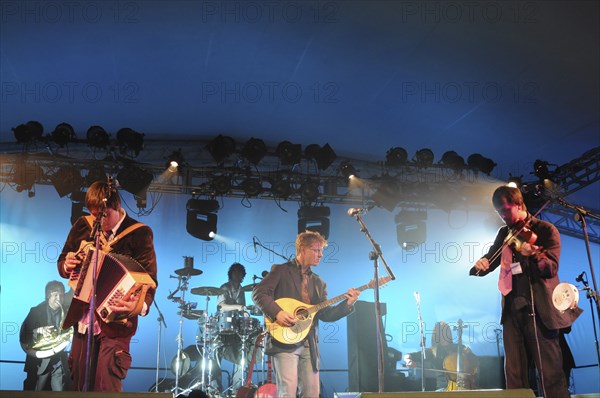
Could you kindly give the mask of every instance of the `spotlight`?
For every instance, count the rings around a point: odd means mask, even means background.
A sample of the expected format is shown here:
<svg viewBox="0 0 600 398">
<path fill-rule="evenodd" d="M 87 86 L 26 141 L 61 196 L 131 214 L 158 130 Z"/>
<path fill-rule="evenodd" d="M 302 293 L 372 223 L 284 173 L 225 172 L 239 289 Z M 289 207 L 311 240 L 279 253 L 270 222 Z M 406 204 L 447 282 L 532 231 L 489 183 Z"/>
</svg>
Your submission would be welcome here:
<svg viewBox="0 0 600 398">
<path fill-rule="evenodd" d="M 397 214 L 395 218 L 397 231 L 397 241 L 402 248 L 408 250 L 412 249 L 425 242 L 426 238 L 426 225 L 425 221 L 427 217 L 426 211 L 411 211 L 403 210 Z"/>
<path fill-rule="evenodd" d="M 188 200 L 186 206 L 187 212 L 186 229 L 189 234 L 199 239 L 207 241 L 213 240 L 217 232 L 217 225 L 218 217 L 216 213 L 220 207 L 216 200 L 201 200 L 192 198 Z"/>
<path fill-rule="evenodd" d="M 109 136 L 107 132 L 100 126 L 94 125 L 89 128 L 87 132 L 87 140 L 89 145 L 93 147 L 102 149 L 107 147 L 109 143 Z"/>
<path fill-rule="evenodd" d="M 454 151 L 448 151 L 443 154 L 441 159 L 441 163 L 446 166 L 452 169 L 456 170 L 460 170 L 464 168 L 465 162 L 463 158 Z"/>
<path fill-rule="evenodd" d="M 415 157 L 416 155 L 416 165 L 420 167 L 430 167 L 433 163 L 434 156 L 432 150 L 428 148 L 424 148 L 417 151 Z"/>
<path fill-rule="evenodd" d="M 285 199 L 286 199 L 291 195 L 292 191 L 291 185 L 290 185 L 289 181 L 285 180 L 280 180 L 271 183 L 271 191 L 276 198 Z"/>
<path fill-rule="evenodd" d="M 252 164 L 256 165 L 266 156 L 267 152 L 267 148 L 263 140 L 252 138 L 247 141 L 242 149 L 241 153 L 243 157 L 247 159 Z"/>
<path fill-rule="evenodd" d="M 538 159 L 534 161 L 534 175 L 538 177 L 540 180 L 549 179 L 550 179 L 550 173 L 548 167 L 549 163 L 547 161 L 543 161 Z"/>
<path fill-rule="evenodd" d="M 236 144 L 232 137 L 227 136 L 219 135 L 207 144 L 206 148 L 209 152 L 215 161 L 219 164 L 223 162 L 229 156 L 234 153 Z"/>
<path fill-rule="evenodd" d="M 84 181 L 83 177 L 82 177 L 79 169 L 69 166 L 59 168 L 57 172 L 50 176 L 50 179 L 52 183 L 60 197 L 63 197 L 74 192 L 80 191 Z"/>
<path fill-rule="evenodd" d="M 88 169 L 88 173 L 85 177 L 84 182 L 85 186 L 88 187 L 93 183 L 96 181 L 105 180 L 106 178 L 106 173 L 102 165 L 98 165 L 92 167 Z"/>
<path fill-rule="evenodd" d="M 181 152 L 181 149 L 174 151 L 169 155 L 167 159 L 168 159 L 166 166 L 166 167 L 168 171 L 173 173 L 177 171 L 181 167 L 185 164 L 185 160 Z"/>
<path fill-rule="evenodd" d="M 283 165 L 291 165 L 300 163 L 302 157 L 301 148 L 301 144 L 293 144 L 288 141 L 284 141 L 279 143 L 276 149 L 276 154 L 280 160 Z"/>
<path fill-rule="evenodd" d="M 231 189 L 232 184 L 231 183 L 231 178 L 228 176 L 222 175 L 215 177 L 212 181 L 212 187 L 216 195 L 224 195 L 228 193 Z"/>
<path fill-rule="evenodd" d="M 42 168 L 37 163 L 26 161 L 26 157 L 20 156 L 17 159 L 14 170 L 14 175 L 13 180 L 16 185 L 15 189 L 18 193 L 26 190 L 34 193 L 33 188 L 36 181 L 44 176 Z"/>
<path fill-rule="evenodd" d="M 127 152 L 131 152 L 138 156 L 140 152 L 143 148 L 144 135 L 129 128 L 121 128 L 117 133 L 117 140 L 121 154 L 126 154 Z"/>
<path fill-rule="evenodd" d="M 378 189 L 370 198 L 379 206 L 383 207 L 389 211 L 393 211 L 399 202 L 400 188 L 397 182 L 392 179 L 388 177 L 385 181 L 382 182 Z"/>
<path fill-rule="evenodd" d="M 260 180 L 261 179 L 254 178 L 250 178 L 250 177 L 242 181 L 241 186 L 245 193 L 247 197 L 251 197 L 258 196 L 263 191 L 262 184 Z"/>
<path fill-rule="evenodd" d="M 317 144 L 311 144 L 306 147 L 304 153 L 307 158 L 311 159 L 315 159 L 317 163 L 317 167 L 321 170 L 325 170 L 333 163 L 337 156 L 329 144 L 328 143 L 321 147 Z"/>
<path fill-rule="evenodd" d="M 356 169 L 354 167 L 349 161 L 346 160 L 341 163 L 340 167 L 340 171 L 343 177 L 348 179 L 351 178 L 358 177 Z"/>
<path fill-rule="evenodd" d="M 303 182 L 299 190 L 302 200 L 306 202 L 311 202 L 316 201 L 319 196 L 319 184 L 311 179 L 307 179 L 307 180 Z"/>
<path fill-rule="evenodd" d="M 117 173 L 117 179 L 121 188 L 137 196 L 140 196 L 147 190 L 153 179 L 153 174 L 134 165 L 126 165 Z"/>
<path fill-rule="evenodd" d="M 12 129 L 14 133 L 17 143 L 27 144 L 35 140 L 41 140 L 43 133 L 43 128 L 42 124 L 37 121 L 30 121 L 25 124 L 22 124 Z"/>
<path fill-rule="evenodd" d="M 407 151 L 403 148 L 399 147 L 393 147 L 388 150 L 386 154 L 386 165 L 389 167 L 395 167 L 404 165 L 407 161 L 408 157 Z"/>
<path fill-rule="evenodd" d="M 523 184 L 522 177 L 523 176 L 517 177 L 512 176 L 512 174 L 509 174 L 509 178 L 507 181 L 506 185 L 513 188 L 518 188 L 520 189 Z"/>
<path fill-rule="evenodd" d="M 298 211 L 298 234 L 307 230 L 310 231 L 318 232 L 327 239 L 329 235 L 330 225 L 329 214 L 330 216 L 330 208 L 323 206 L 316 207 L 308 206 L 302 206 Z"/>
<path fill-rule="evenodd" d="M 59 123 L 51 134 L 52 140 L 62 148 L 68 143 L 76 141 L 76 136 L 74 130 L 72 126 L 66 123 Z"/>
<path fill-rule="evenodd" d="M 86 212 L 84 210 L 84 202 L 72 202 L 71 213 L 70 221 L 72 226 L 80 217 L 85 216 L 90 214 Z"/>
<path fill-rule="evenodd" d="M 497 164 L 490 159 L 485 157 L 480 154 L 476 153 L 469 156 L 467 160 L 467 163 L 469 167 L 482 172 L 489 175 Z"/>
</svg>

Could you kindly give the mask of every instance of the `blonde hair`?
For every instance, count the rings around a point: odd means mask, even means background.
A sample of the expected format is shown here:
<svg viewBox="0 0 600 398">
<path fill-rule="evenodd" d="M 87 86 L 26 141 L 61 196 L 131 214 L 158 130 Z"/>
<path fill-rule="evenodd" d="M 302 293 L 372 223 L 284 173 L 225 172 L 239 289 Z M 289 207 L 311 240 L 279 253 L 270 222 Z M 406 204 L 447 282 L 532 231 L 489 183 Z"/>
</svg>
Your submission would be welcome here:
<svg viewBox="0 0 600 398">
<path fill-rule="evenodd" d="M 323 248 L 327 247 L 328 243 L 326 239 L 319 233 L 314 231 L 310 231 L 306 230 L 305 232 L 298 234 L 295 242 L 296 252 L 299 253 L 301 247 L 308 247 L 315 242 L 318 242 L 322 244 Z"/>
</svg>

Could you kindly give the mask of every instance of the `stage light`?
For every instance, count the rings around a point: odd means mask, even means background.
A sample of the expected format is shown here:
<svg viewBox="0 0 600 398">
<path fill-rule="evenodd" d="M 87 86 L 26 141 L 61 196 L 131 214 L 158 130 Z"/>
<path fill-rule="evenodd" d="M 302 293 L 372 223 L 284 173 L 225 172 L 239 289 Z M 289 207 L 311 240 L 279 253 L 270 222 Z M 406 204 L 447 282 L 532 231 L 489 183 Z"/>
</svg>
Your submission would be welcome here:
<svg viewBox="0 0 600 398">
<path fill-rule="evenodd" d="M 121 128 L 117 133 L 117 141 L 119 145 L 119 149 L 121 154 L 125 154 L 131 151 L 137 157 L 144 146 L 144 134 L 135 131 L 130 128 Z"/>
<path fill-rule="evenodd" d="M 293 144 L 288 141 L 284 141 L 279 143 L 276 149 L 276 154 L 280 160 L 283 165 L 291 165 L 300 163 L 302 158 L 301 144 Z"/>
<path fill-rule="evenodd" d="M 371 197 L 371 198 L 378 206 L 383 207 L 389 211 L 393 211 L 395 207 L 396 207 L 400 200 L 400 188 L 398 183 L 390 177 L 381 182 L 380 186 L 377 190 Z"/>
<path fill-rule="evenodd" d="M 62 148 L 63 147 L 70 142 L 76 141 L 76 135 L 72 126 L 66 123 L 59 123 L 51 134 L 52 140 L 58 145 Z"/>
<path fill-rule="evenodd" d="M 166 167 L 168 171 L 173 173 L 181 169 L 182 166 L 185 165 L 185 160 L 181 152 L 181 149 L 174 151 L 169 155 L 167 159 L 168 159 L 166 166 Z"/>
<path fill-rule="evenodd" d="M 43 127 L 41 123 L 37 121 L 30 121 L 26 123 L 19 125 L 12 129 L 15 137 L 18 143 L 26 144 L 30 143 L 35 140 L 41 140 L 43 133 Z"/>
<path fill-rule="evenodd" d="M 496 165 L 497 164 L 490 159 L 485 157 L 480 154 L 476 153 L 469 156 L 467 160 L 467 163 L 469 167 L 482 172 L 488 175 L 492 172 Z"/>
<path fill-rule="evenodd" d="M 427 215 L 426 211 L 414 211 L 402 210 L 395 217 L 397 233 L 397 241 L 402 248 L 406 250 L 410 250 L 415 248 L 426 241 L 426 221 Z"/>
<path fill-rule="evenodd" d="M 302 201 L 308 202 L 312 202 L 317 200 L 319 196 L 319 183 L 310 179 L 305 180 L 300 187 L 299 193 L 300 193 Z"/>
<path fill-rule="evenodd" d="M 512 176 L 513 175 L 509 173 L 509 178 L 507 181 L 506 185 L 513 188 L 518 188 L 520 189 L 523 183 L 522 180 L 522 176 L 518 177 Z"/>
<path fill-rule="evenodd" d="M 89 213 L 85 212 L 84 209 L 85 205 L 84 202 L 74 202 L 76 201 L 72 202 L 71 214 L 70 219 L 71 225 L 75 224 L 75 223 L 80 217 L 89 215 Z"/>
<path fill-rule="evenodd" d="M 292 191 L 291 185 L 290 185 L 289 181 L 285 180 L 279 180 L 271 183 L 271 191 L 274 197 L 281 199 L 287 199 L 291 195 Z"/>
<path fill-rule="evenodd" d="M 254 197 L 259 195 L 263 191 L 262 184 L 260 179 L 250 177 L 245 179 L 241 182 L 241 186 L 247 197 Z"/>
<path fill-rule="evenodd" d="M 231 177 L 225 175 L 221 175 L 221 176 L 214 177 L 211 184 L 214 191 L 216 195 L 224 195 L 228 193 L 231 189 L 232 185 L 231 181 Z"/>
<path fill-rule="evenodd" d="M 267 152 L 267 148 L 263 140 L 260 139 L 250 138 L 244 145 L 241 152 L 242 156 L 248 160 L 252 164 L 256 165 L 266 156 Z"/>
<path fill-rule="evenodd" d="M 109 138 L 109 134 L 100 126 L 94 125 L 89 128 L 86 135 L 88 144 L 93 147 L 102 149 L 108 147 L 110 139 Z"/>
<path fill-rule="evenodd" d="M 465 167 L 465 163 L 464 158 L 459 155 L 454 151 L 446 151 L 442 156 L 441 160 L 441 164 L 455 170 L 461 170 Z"/>
<path fill-rule="evenodd" d="M 60 197 L 63 197 L 74 192 L 78 192 L 81 188 L 84 183 L 84 179 L 81 175 L 80 170 L 74 167 L 68 166 L 64 166 L 57 169 L 59 170 L 49 177 L 52 183 Z"/>
<path fill-rule="evenodd" d="M 213 240 L 217 232 L 217 227 L 218 217 L 216 213 L 219 208 L 219 203 L 215 200 L 202 200 L 193 198 L 188 200 L 186 206 L 187 212 L 186 225 L 186 229 L 189 234 L 199 239 L 207 241 Z"/>
<path fill-rule="evenodd" d="M 220 164 L 229 156 L 234 153 L 236 145 L 235 141 L 229 136 L 219 135 L 207 144 L 206 148 L 216 162 Z"/>
<path fill-rule="evenodd" d="M 323 206 L 314 207 L 310 206 L 302 206 L 298 211 L 298 233 L 301 233 L 307 230 L 317 232 L 327 239 L 329 235 L 330 227 L 330 221 L 328 217 L 330 216 L 330 208 Z"/>
<path fill-rule="evenodd" d="M 117 180 L 122 189 L 137 196 L 141 196 L 149 187 L 153 179 L 153 174 L 134 165 L 126 165 L 117 173 Z"/>
<path fill-rule="evenodd" d="M 434 155 L 431 149 L 427 148 L 424 148 L 417 151 L 415 157 L 415 161 L 417 166 L 422 167 L 429 167 L 433 164 L 434 156 Z"/>
<path fill-rule="evenodd" d="M 310 159 L 315 159 L 317 163 L 317 167 L 321 170 L 325 170 L 336 160 L 337 156 L 329 144 L 328 143 L 321 147 L 317 144 L 311 144 L 306 147 L 304 153 L 305 156 Z"/>
<path fill-rule="evenodd" d="M 408 155 L 407 151 L 403 148 L 399 147 L 393 147 L 388 150 L 386 154 L 386 165 L 389 167 L 395 167 L 405 165 L 408 159 Z"/>
<path fill-rule="evenodd" d="M 538 177 L 540 180 L 549 179 L 550 179 L 550 173 L 548 167 L 549 163 L 547 161 L 543 161 L 538 159 L 534 161 L 534 175 Z"/>
<path fill-rule="evenodd" d="M 341 163 L 340 168 L 340 172 L 344 178 L 349 178 L 347 179 L 358 177 L 357 171 L 354 167 L 349 161 L 346 160 Z"/>
<path fill-rule="evenodd" d="M 26 190 L 34 195 L 35 195 L 34 186 L 35 182 L 45 177 L 43 169 L 39 165 L 32 161 L 27 161 L 27 155 L 25 154 L 17 157 L 14 169 L 13 182 L 16 184 L 15 189 L 18 193 Z"/>
</svg>

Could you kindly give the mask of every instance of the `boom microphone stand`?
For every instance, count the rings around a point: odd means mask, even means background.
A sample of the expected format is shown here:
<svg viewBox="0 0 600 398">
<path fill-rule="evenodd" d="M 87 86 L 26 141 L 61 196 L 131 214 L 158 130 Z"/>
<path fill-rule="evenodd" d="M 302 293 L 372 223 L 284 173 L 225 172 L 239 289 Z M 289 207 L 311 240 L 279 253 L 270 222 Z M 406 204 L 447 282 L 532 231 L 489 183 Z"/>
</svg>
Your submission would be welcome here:
<svg viewBox="0 0 600 398">
<path fill-rule="evenodd" d="M 594 268 L 592 263 L 592 259 L 589 239 L 585 217 L 588 216 L 600 220 L 600 216 L 588 211 L 582 207 L 573 204 L 559 196 L 555 198 L 559 203 L 566 207 L 570 208 L 576 211 L 575 220 L 580 222 L 582 227 L 590 271 L 593 288 L 587 292 L 586 296 L 595 302 L 596 310 L 596 315 L 600 317 L 600 304 L 598 294 L 598 288 L 596 280 Z M 596 337 L 595 346 L 597 355 L 598 365 L 600 367 L 600 351 L 597 338 Z M 594 332 L 596 333 L 596 322 L 593 322 L 594 326 Z M 592 320 L 593 318 L 593 312 L 592 314 Z"/>
<path fill-rule="evenodd" d="M 388 274 L 393 281 L 395 277 L 391 269 L 384 258 L 379 244 L 375 242 L 362 219 L 361 213 L 368 211 L 365 209 L 358 209 L 350 208 L 348 211 L 348 215 L 356 218 L 356 219 L 360 225 L 360 229 L 365 235 L 370 242 L 374 250 L 370 252 L 369 257 L 374 263 L 374 294 L 375 306 L 376 328 L 377 338 L 378 370 L 378 392 L 382 394 L 384 387 L 384 361 L 382 335 L 380 328 L 381 311 L 379 297 L 378 259 L 380 258 L 384 265 Z"/>
<path fill-rule="evenodd" d="M 158 332 L 157 355 L 157 360 L 156 358 L 157 363 L 155 381 L 155 392 L 158 393 L 159 383 L 160 356 L 161 342 L 162 330 L 162 326 L 164 323 L 164 327 L 167 328 L 167 326 L 162 313 L 157 305 L 155 299 L 153 302 L 157 310 L 159 315 L 157 319 L 158 323 Z"/>
</svg>

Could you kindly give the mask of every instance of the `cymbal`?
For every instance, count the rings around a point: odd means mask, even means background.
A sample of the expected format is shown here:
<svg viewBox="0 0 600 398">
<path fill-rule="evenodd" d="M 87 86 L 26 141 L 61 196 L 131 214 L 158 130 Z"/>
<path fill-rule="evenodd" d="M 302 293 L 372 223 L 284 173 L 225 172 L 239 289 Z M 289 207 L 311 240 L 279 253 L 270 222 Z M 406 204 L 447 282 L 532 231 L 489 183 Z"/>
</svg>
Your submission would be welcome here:
<svg viewBox="0 0 600 398">
<path fill-rule="evenodd" d="M 252 291 L 257 284 L 255 282 L 254 284 L 250 284 L 242 287 L 241 290 L 245 292 Z"/>
<path fill-rule="evenodd" d="M 184 276 L 194 276 L 199 275 L 203 273 L 201 270 L 188 267 L 178 269 L 174 271 L 177 275 Z"/>
<path fill-rule="evenodd" d="M 222 294 L 223 294 L 223 289 L 215 287 L 195 287 L 197 288 L 192 288 L 190 291 L 191 293 L 196 295 L 211 296 L 216 296 Z"/>
<path fill-rule="evenodd" d="M 182 316 L 187 319 L 194 320 L 201 318 L 204 314 L 204 310 L 188 310 L 186 311 L 179 311 L 177 314 Z"/>
</svg>

